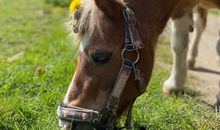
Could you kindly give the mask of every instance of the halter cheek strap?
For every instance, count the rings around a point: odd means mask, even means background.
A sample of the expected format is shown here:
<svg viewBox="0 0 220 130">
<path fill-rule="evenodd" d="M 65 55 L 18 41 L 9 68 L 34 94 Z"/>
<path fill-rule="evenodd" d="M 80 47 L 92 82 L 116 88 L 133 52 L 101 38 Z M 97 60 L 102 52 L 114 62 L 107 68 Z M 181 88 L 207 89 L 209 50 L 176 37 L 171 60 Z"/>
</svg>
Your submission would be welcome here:
<svg viewBox="0 0 220 130">
<path fill-rule="evenodd" d="M 66 121 L 72 123 L 88 123 L 92 124 L 97 127 L 109 130 L 113 130 L 116 126 L 116 121 L 117 117 L 116 112 L 118 108 L 120 99 L 125 88 L 128 80 L 131 75 L 132 71 L 133 72 L 135 77 L 134 78 L 136 82 L 136 87 L 138 92 L 138 96 L 142 94 L 145 90 L 145 86 L 142 85 L 143 75 L 137 65 L 137 64 L 139 60 L 140 53 L 139 55 L 139 50 L 143 48 L 143 44 L 140 39 L 138 32 L 136 28 L 136 20 L 134 12 L 126 5 L 125 4 L 123 11 L 124 22 L 125 28 L 125 45 L 123 49 L 121 54 L 122 56 L 122 65 L 116 81 L 112 92 L 107 104 L 106 108 L 100 111 L 95 111 L 90 109 L 80 108 L 82 107 L 69 106 L 65 104 L 61 104 L 57 111 L 58 115 L 61 120 Z M 131 127 L 132 107 L 137 97 L 135 97 L 130 104 L 128 109 L 127 118 L 125 124 L 126 125 L 122 128 L 130 129 Z M 137 56 L 136 57 L 135 59 L 126 56 L 130 53 Z"/>
<path fill-rule="evenodd" d="M 122 66 L 118 75 L 118 77 L 114 86 L 112 93 L 108 102 L 107 109 L 111 110 L 113 113 L 117 110 L 121 96 L 125 88 L 127 82 L 133 70 L 134 76 L 135 74 L 136 87 L 138 92 L 138 96 L 142 94 L 145 90 L 145 89 L 142 83 L 143 77 L 143 76 L 140 70 L 137 65 L 140 56 L 139 51 L 139 50 L 143 48 L 143 44 L 140 39 L 138 32 L 136 28 L 136 21 L 135 14 L 126 4 L 123 11 L 123 12 L 125 27 L 125 44 L 124 48 L 121 53 L 122 57 Z M 124 128 L 128 129 L 132 128 L 131 127 L 132 107 L 137 97 L 135 97 L 131 102 L 128 109 L 127 117 Z M 125 55 L 129 53 L 133 53 L 137 55 L 135 59 L 130 59 Z"/>
</svg>

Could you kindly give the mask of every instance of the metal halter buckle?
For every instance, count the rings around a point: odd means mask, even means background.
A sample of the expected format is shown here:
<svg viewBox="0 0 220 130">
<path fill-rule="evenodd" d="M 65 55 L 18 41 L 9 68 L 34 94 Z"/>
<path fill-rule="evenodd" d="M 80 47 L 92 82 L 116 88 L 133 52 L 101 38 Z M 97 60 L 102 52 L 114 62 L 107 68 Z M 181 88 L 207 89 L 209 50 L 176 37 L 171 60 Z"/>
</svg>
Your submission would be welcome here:
<svg viewBox="0 0 220 130">
<path fill-rule="evenodd" d="M 138 50 L 131 50 L 131 51 L 125 48 L 122 50 L 121 56 L 122 54 L 122 60 L 124 61 L 126 59 L 133 62 L 133 64 L 135 64 L 139 61 L 140 55 Z M 132 59 L 130 59 L 126 57 L 125 56 L 126 52 L 135 52 L 136 54 L 136 58 Z"/>
</svg>

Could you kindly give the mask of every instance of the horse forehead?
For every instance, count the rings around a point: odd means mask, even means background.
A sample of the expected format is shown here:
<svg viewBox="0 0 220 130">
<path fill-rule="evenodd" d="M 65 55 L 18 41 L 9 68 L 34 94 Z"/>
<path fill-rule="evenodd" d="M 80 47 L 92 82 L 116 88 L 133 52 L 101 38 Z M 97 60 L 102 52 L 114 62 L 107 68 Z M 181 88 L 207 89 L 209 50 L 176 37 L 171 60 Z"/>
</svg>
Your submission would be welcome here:
<svg viewBox="0 0 220 130">
<path fill-rule="evenodd" d="M 91 36 L 91 35 L 87 33 L 88 34 L 85 34 L 82 38 L 79 49 L 81 51 L 79 52 L 84 52 L 86 48 L 87 49 L 89 48 L 93 50 L 97 49 L 100 49 L 112 51 L 112 50 L 115 46 L 115 41 L 111 39 L 108 39 L 108 41 L 103 38 L 94 36 Z"/>
</svg>

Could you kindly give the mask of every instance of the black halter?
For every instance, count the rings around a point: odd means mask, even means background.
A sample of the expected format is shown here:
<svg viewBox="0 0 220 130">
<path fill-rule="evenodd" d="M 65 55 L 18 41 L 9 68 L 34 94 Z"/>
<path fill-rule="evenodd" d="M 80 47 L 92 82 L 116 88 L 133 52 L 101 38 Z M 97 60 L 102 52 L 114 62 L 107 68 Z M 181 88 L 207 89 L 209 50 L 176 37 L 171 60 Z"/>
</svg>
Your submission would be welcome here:
<svg viewBox="0 0 220 130">
<path fill-rule="evenodd" d="M 112 92 L 107 104 L 106 108 L 100 111 L 96 111 L 79 107 L 73 106 L 69 106 L 66 104 L 62 103 L 59 107 L 57 111 L 59 119 L 73 124 L 82 123 L 86 123 L 91 124 L 95 127 L 93 128 L 104 130 L 102 129 L 111 130 L 117 129 L 116 124 L 116 120 L 117 118 L 116 111 L 118 107 L 121 95 L 125 88 L 128 79 L 133 71 L 134 75 L 135 75 L 136 87 L 138 92 L 138 96 L 142 94 L 145 90 L 145 86 L 142 85 L 142 74 L 138 67 L 137 68 L 137 63 L 139 60 L 139 50 L 143 48 L 143 44 L 140 39 L 139 36 L 138 32 L 136 28 L 136 20 L 135 15 L 132 9 L 131 9 L 126 5 L 125 4 L 123 11 L 123 15 L 125 27 L 125 45 L 122 51 L 122 65 L 116 81 Z M 118 129 L 125 129 L 123 128 L 130 129 L 131 127 L 132 107 L 137 97 L 132 100 L 132 101 L 129 106 L 127 114 L 127 118 L 124 127 Z M 128 53 L 133 53 L 137 55 L 135 59 L 130 59 L 126 57 Z"/>
</svg>

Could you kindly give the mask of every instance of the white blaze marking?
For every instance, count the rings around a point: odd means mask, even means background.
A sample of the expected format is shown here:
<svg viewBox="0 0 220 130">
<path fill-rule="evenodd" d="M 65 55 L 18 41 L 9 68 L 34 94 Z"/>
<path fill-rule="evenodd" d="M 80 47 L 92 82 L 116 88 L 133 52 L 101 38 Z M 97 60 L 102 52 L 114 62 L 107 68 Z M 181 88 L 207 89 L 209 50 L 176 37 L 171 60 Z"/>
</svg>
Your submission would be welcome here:
<svg viewBox="0 0 220 130">
<path fill-rule="evenodd" d="M 71 92 L 73 86 L 73 82 L 75 78 L 75 73 L 68 88 L 68 90 L 66 94 L 63 102 L 64 104 L 68 104 L 69 102 L 69 96 Z"/>
<path fill-rule="evenodd" d="M 80 45 L 80 49 L 79 47 L 81 53 L 82 52 L 83 52 L 88 45 L 89 41 L 89 34 L 87 32 L 83 37 L 81 42 Z"/>
</svg>

